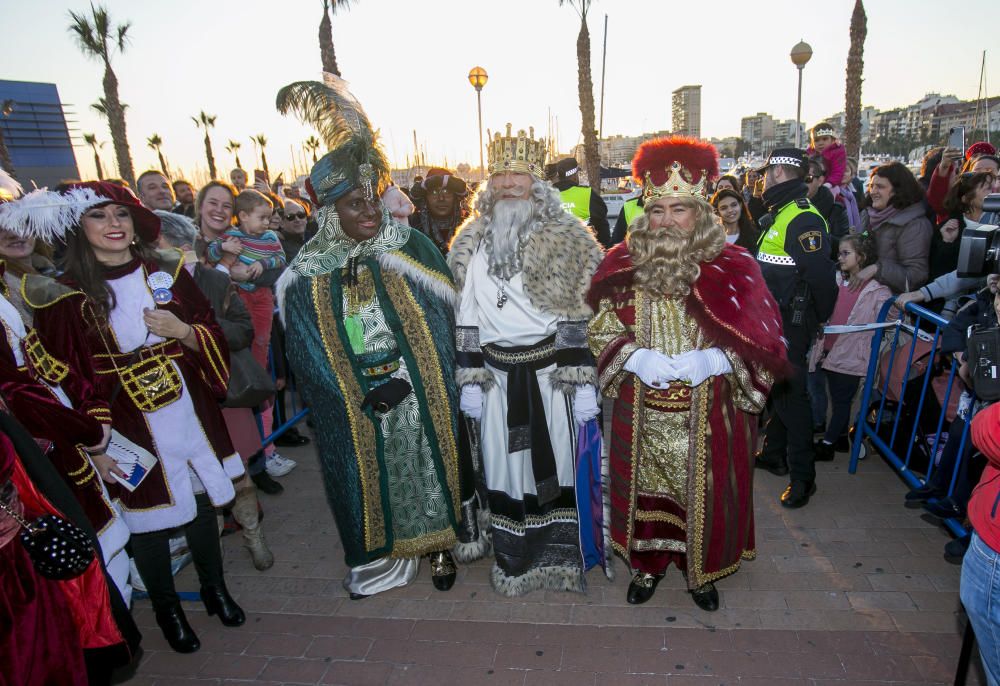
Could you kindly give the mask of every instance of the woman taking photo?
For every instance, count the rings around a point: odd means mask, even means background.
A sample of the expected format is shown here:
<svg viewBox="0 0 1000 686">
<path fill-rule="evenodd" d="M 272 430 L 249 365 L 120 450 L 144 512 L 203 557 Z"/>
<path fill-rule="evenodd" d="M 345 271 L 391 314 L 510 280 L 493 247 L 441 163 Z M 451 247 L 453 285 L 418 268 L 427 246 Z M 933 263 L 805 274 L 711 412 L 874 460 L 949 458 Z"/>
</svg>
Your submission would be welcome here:
<svg viewBox="0 0 1000 686">
<path fill-rule="evenodd" d="M 133 557 L 148 591 L 158 624 L 169 644 L 177 652 L 195 652 L 201 644 L 185 617 L 170 574 L 169 530 L 183 527 L 201 584 L 201 597 L 210 616 L 217 613 L 225 626 L 239 626 L 246 620 L 243 611 L 230 597 L 224 581 L 215 509 L 234 499 L 233 479 L 243 475 L 243 466 L 232 447 L 218 405 L 228 388 L 228 347 L 207 301 L 183 266 L 181 253 L 153 251 L 161 222 L 126 189 L 102 182 L 72 184 L 61 191 L 81 212 L 78 224 L 67 230 L 63 277 L 34 292 L 26 292 L 26 300 L 36 311 L 36 326 L 48 351 L 71 368 L 80 380 L 64 387 L 74 405 L 103 423 L 109 452 L 132 454 L 149 469 L 135 486 L 140 467 L 132 469 L 132 491 L 111 475 L 126 476 L 112 459 L 101 460 L 94 465 L 120 503 L 130 531 Z"/>
<path fill-rule="evenodd" d="M 732 243 L 744 248 L 753 254 L 756 254 L 757 246 L 758 232 L 746 206 L 741 193 L 733 189 L 723 188 L 715 193 L 711 199 L 711 203 L 719 217 L 726 231 L 728 243 Z"/>
</svg>

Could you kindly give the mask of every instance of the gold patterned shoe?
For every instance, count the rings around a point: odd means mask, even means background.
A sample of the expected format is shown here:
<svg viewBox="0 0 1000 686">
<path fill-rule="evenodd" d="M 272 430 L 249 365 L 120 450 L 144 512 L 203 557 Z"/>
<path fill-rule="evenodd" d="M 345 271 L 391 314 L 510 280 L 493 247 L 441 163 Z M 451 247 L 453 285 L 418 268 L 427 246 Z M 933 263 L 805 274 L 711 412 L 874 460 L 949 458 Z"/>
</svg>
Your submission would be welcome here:
<svg viewBox="0 0 1000 686">
<path fill-rule="evenodd" d="M 642 604 L 646 602 L 654 595 L 656 587 L 664 575 L 658 575 L 642 572 L 637 572 L 634 576 L 629 586 L 627 594 L 627 602 L 630 604 Z"/>
<path fill-rule="evenodd" d="M 447 591 L 451 589 L 456 579 L 457 573 L 457 568 L 450 552 L 445 550 L 429 554 L 432 576 L 432 582 L 435 588 L 440 591 Z"/>
</svg>

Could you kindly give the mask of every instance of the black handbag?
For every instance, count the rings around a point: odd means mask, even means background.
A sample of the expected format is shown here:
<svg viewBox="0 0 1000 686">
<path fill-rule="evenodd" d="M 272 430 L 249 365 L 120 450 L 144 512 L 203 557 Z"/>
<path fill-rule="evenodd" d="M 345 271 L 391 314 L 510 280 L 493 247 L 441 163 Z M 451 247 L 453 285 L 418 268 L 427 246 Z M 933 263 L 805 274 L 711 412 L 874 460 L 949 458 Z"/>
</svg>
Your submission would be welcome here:
<svg viewBox="0 0 1000 686">
<path fill-rule="evenodd" d="M 258 406 L 274 395 L 276 390 L 274 382 L 269 374 L 254 358 L 249 348 L 230 352 L 230 377 L 226 400 L 221 404 L 225 407 L 243 407 L 250 408 Z"/>
<path fill-rule="evenodd" d="M 77 577 L 85 571 L 95 557 L 95 551 L 90 538 L 85 532 L 74 524 L 56 515 L 47 514 L 29 522 L 0 498 L 0 508 L 14 519 L 23 529 L 19 535 L 20 542 L 26 550 L 36 570 L 44 577 L 55 580 L 67 580 Z"/>
<path fill-rule="evenodd" d="M 1000 400 L 1000 375 L 998 371 L 1000 367 L 1000 328 L 992 327 L 988 328 L 977 328 L 969 335 L 967 345 L 968 354 L 967 363 L 975 394 L 978 399 L 990 402 Z"/>
</svg>

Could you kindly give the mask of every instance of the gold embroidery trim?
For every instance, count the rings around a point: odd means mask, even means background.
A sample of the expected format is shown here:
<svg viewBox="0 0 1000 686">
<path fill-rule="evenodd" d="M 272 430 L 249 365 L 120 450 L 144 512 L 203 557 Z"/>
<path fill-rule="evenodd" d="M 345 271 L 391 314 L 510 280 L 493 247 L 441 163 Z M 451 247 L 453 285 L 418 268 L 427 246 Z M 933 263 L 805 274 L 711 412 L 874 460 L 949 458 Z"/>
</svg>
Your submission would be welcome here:
<svg viewBox="0 0 1000 686">
<path fill-rule="evenodd" d="M 631 464 L 631 487 L 627 523 L 627 535 L 625 559 L 630 561 L 630 556 L 627 551 L 633 547 L 637 504 L 638 485 L 639 481 L 638 474 L 641 449 L 641 439 L 644 432 L 645 416 L 645 405 L 642 398 L 642 386 L 637 377 L 634 382 L 633 425 Z M 648 316 L 647 296 L 642 292 L 636 292 L 634 308 L 635 343 L 637 347 L 648 346 L 651 327 Z"/>
<path fill-rule="evenodd" d="M 365 545 L 367 550 L 371 551 L 385 546 L 385 524 L 381 498 L 379 469 L 376 454 L 377 445 L 374 424 L 358 412 L 363 396 L 352 367 L 350 354 L 344 347 L 337 332 L 330 289 L 331 274 L 327 273 L 312 278 L 312 295 L 314 311 L 327 359 L 337 378 L 348 417 L 362 487 L 361 491 Z"/>
<path fill-rule="evenodd" d="M 228 386 L 230 370 L 228 365 L 217 344 L 217 342 L 208 329 L 202 325 L 192 325 L 202 351 L 209 363 L 213 372 L 222 386 Z"/>
<path fill-rule="evenodd" d="M 676 515 L 669 513 L 657 511 L 652 511 L 638 510 L 635 517 L 636 521 L 659 522 L 667 523 L 676 526 L 682 530 L 686 530 L 686 522 Z"/>
<path fill-rule="evenodd" d="M 423 386 L 445 473 L 445 478 L 452 498 L 454 517 L 460 517 L 461 505 L 458 469 L 458 451 L 453 424 L 454 410 L 444 385 L 443 374 L 437 355 L 437 350 L 426 321 L 413 294 L 404 277 L 396 273 L 383 271 L 383 280 L 388 296 L 396 308 L 403 329 L 403 333 L 411 348 Z"/>
<path fill-rule="evenodd" d="M 69 370 L 68 365 L 51 355 L 45 348 L 35 329 L 29 328 L 22 340 L 23 350 L 32 370 L 40 377 L 47 382 L 54 385 L 62 382 L 68 374 Z"/>
<path fill-rule="evenodd" d="M 407 263 L 411 267 L 428 276 L 436 279 L 444 283 L 450 288 L 454 290 L 455 286 L 452 280 L 447 277 L 446 275 L 439 271 L 431 269 L 403 252 L 398 251 L 392 251 L 388 254 Z"/>
<path fill-rule="evenodd" d="M 453 529 L 449 528 L 440 531 L 427 534 L 412 539 L 398 540 L 394 542 L 390 557 L 395 558 L 411 558 L 437 551 L 449 549 L 457 543 L 457 538 Z"/>
</svg>

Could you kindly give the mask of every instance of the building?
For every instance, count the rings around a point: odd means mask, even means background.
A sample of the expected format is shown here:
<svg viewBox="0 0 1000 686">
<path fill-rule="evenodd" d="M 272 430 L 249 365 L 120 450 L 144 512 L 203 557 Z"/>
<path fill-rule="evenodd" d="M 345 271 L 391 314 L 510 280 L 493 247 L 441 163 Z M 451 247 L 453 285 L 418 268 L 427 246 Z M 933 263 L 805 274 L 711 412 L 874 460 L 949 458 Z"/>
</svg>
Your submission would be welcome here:
<svg viewBox="0 0 1000 686">
<path fill-rule="evenodd" d="M 701 85 L 687 85 L 674 90 L 672 94 L 672 127 L 675 134 L 701 138 L 700 120 L 701 108 Z"/>
<path fill-rule="evenodd" d="M 634 136 L 628 136 L 616 135 L 603 138 L 599 140 L 599 153 L 603 166 L 614 167 L 626 167 L 630 166 L 638 146 L 645 141 L 655 138 L 669 136 L 670 131 L 658 131 Z M 582 160 L 582 144 L 576 156 L 578 160 Z"/>
<path fill-rule="evenodd" d="M 15 176 L 24 187 L 41 186 L 53 187 L 61 181 L 80 177 L 73 149 L 73 145 L 64 107 L 60 100 L 56 84 L 0 80 L 0 102 L 10 101 L 10 113 L 0 117 L 0 132 L 9 152 Z"/>
</svg>

